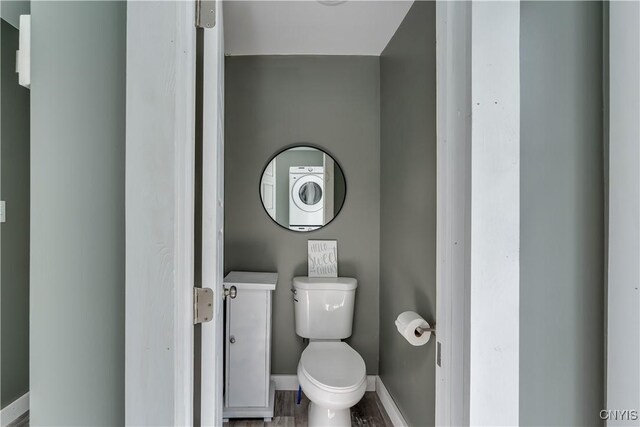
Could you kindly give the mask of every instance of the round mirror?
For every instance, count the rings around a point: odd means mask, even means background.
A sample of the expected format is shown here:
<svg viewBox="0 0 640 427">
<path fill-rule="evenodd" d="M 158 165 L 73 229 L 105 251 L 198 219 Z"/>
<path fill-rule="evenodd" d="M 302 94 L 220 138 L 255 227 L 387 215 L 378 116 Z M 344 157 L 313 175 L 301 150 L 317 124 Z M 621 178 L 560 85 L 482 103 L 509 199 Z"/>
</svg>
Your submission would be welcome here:
<svg viewBox="0 0 640 427">
<path fill-rule="evenodd" d="M 333 157 L 321 150 L 310 146 L 297 146 L 284 150 L 273 157 L 266 166 L 263 172 L 260 184 L 260 195 L 263 207 L 269 216 L 282 227 L 296 231 L 304 232 L 316 230 L 328 224 L 337 216 L 343 205 L 346 193 L 346 184 L 344 175 L 340 167 Z"/>
</svg>

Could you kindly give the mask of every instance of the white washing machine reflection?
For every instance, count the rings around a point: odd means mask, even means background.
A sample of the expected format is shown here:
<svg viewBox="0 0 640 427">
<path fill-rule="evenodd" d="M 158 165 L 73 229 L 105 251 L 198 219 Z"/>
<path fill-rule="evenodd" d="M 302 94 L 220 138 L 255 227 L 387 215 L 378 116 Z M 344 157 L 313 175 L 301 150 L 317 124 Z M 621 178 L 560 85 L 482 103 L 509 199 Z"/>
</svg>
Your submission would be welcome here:
<svg viewBox="0 0 640 427">
<path fill-rule="evenodd" d="M 295 166 L 290 168 L 289 173 L 289 228 L 298 231 L 306 231 L 318 229 L 324 225 L 324 168 L 320 166 Z"/>
</svg>

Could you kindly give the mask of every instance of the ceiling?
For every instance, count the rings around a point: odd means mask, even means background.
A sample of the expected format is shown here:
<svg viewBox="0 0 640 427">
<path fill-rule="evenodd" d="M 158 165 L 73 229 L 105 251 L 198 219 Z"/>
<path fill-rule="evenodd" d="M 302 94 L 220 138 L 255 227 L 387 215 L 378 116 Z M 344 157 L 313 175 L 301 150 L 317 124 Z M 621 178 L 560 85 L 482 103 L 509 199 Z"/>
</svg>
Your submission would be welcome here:
<svg viewBox="0 0 640 427">
<path fill-rule="evenodd" d="M 225 54 L 230 55 L 291 55 L 296 54 L 319 55 L 380 55 L 404 18 L 414 0 L 374 1 L 352 0 L 335 5 L 327 5 L 314 0 L 277 1 L 263 0 L 253 1 L 237 0 L 224 1 L 224 22 Z"/>
</svg>

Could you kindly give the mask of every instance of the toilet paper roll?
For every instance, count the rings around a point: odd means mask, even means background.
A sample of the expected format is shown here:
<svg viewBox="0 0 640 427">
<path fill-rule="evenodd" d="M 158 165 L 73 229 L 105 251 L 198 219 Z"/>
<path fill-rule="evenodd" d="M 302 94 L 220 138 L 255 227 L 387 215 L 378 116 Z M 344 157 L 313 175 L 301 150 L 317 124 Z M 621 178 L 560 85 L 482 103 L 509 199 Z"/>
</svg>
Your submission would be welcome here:
<svg viewBox="0 0 640 427">
<path fill-rule="evenodd" d="M 408 342 L 414 346 L 420 346 L 426 344 L 429 340 L 431 336 L 431 332 L 424 332 L 422 333 L 417 330 L 418 327 L 425 328 L 430 328 L 429 324 L 423 318 L 413 311 L 405 311 L 399 315 L 395 322 L 398 331 Z"/>
</svg>

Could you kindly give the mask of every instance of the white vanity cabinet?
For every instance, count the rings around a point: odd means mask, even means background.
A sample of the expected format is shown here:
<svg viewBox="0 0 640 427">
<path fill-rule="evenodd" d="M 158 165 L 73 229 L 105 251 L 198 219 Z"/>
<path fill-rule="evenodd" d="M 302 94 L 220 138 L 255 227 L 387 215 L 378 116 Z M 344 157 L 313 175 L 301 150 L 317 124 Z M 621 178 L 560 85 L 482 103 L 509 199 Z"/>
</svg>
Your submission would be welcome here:
<svg viewBox="0 0 640 427">
<path fill-rule="evenodd" d="M 278 277 L 277 273 L 239 272 L 233 271 L 224 278 L 224 286 L 231 294 L 226 299 L 225 328 L 225 385 L 223 418 L 227 419 L 232 418 L 264 418 L 268 420 L 272 418 L 274 409 L 275 385 L 270 381 L 271 327 L 271 319 L 272 293 L 275 289 Z M 235 298 L 233 294 L 233 287 L 235 287 Z"/>
</svg>

